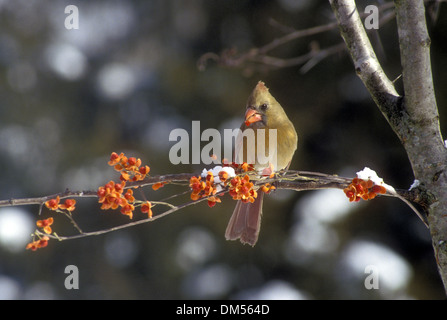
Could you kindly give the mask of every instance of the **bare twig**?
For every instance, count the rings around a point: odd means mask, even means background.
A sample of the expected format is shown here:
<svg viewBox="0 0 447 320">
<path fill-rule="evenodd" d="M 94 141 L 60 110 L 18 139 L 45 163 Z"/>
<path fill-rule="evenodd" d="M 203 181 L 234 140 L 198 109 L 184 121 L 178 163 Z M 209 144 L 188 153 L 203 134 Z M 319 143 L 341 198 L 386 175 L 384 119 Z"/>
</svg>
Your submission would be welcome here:
<svg viewBox="0 0 447 320">
<path fill-rule="evenodd" d="M 295 30 L 289 27 L 286 27 L 271 19 L 270 24 L 284 32 L 288 32 L 286 34 L 259 48 L 253 48 L 246 52 L 238 54 L 236 48 L 224 50 L 220 55 L 212 52 L 206 53 L 199 58 L 198 65 L 199 70 L 204 70 L 209 60 L 214 61 L 223 66 L 240 68 L 252 63 L 272 68 L 280 68 L 291 67 L 304 64 L 300 71 L 303 73 L 307 72 L 322 60 L 330 56 L 345 50 L 345 45 L 341 43 L 325 48 L 311 48 L 310 51 L 302 55 L 288 59 L 270 56 L 268 53 L 277 48 L 298 39 L 314 35 L 333 30 L 338 26 L 338 22 L 333 22 L 323 25 L 301 30 Z M 394 11 L 385 11 L 395 6 L 391 1 L 378 6 L 379 12 L 385 12 L 381 17 L 378 25 L 382 25 L 394 18 Z M 364 13 L 359 16 L 367 16 Z"/>
<path fill-rule="evenodd" d="M 176 206 L 170 205 L 171 209 L 168 210 L 160 214 L 156 215 L 151 218 L 134 221 L 114 227 L 90 232 L 83 232 L 76 235 L 66 236 L 50 235 L 46 235 L 50 238 L 55 239 L 62 241 L 65 240 L 69 240 L 101 235 L 104 234 L 123 229 L 143 224 L 157 220 L 181 209 L 185 208 L 189 206 L 194 205 L 206 200 L 205 198 L 194 201 L 190 201 L 181 205 Z M 157 203 L 155 200 L 153 203 Z"/>
</svg>

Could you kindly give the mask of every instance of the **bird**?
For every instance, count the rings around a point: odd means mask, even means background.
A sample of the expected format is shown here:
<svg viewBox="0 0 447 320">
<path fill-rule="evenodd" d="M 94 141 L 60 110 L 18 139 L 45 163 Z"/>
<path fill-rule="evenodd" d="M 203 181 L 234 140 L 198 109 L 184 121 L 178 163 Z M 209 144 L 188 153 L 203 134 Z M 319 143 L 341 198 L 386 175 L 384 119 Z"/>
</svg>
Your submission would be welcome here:
<svg viewBox="0 0 447 320">
<path fill-rule="evenodd" d="M 270 93 L 264 82 L 259 81 L 249 97 L 246 104 L 245 119 L 240 128 L 239 134 L 236 140 L 234 156 L 236 163 L 246 162 L 250 155 L 256 155 L 252 163 L 255 170 L 263 175 L 279 171 L 283 169 L 288 170 L 294 154 L 297 148 L 298 140 L 298 136 L 294 126 L 287 116 L 284 110 L 280 104 Z M 253 203 L 239 200 L 229 221 L 225 234 L 226 240 L 235 240 L 239 239 L 243 244 L 255 245 L 258 239 L 260 230 L 264 192 L 258 189 L 257 194 L 258 194 Z M 265 157 L 269 159 L 268 163 L 264 162 L 260 163 L 259 158 L 256 153 L 258 144 L 257 137 L 257 129 L 265 129 Z M 251 141 L 247 137 L 244 141 L 242 134 L 248 129 L 252 129 L 255 137 L 255 141 Z M 272 129 L 276 129 L 276 141 L 271 145 L 269 137 Z M 274 166 L 270 161 L 274 159 Z"/>
</svg>

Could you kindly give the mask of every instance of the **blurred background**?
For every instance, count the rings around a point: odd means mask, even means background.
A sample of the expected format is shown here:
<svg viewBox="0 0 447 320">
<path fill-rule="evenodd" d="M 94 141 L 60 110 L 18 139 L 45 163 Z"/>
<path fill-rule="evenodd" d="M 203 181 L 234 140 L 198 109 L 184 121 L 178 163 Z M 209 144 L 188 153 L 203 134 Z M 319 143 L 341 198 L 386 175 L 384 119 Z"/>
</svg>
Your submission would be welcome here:
<svg viewBox="0 0 447 320">
<path fill-rule="evenodd" d="M 352 177 L 365 166 L 373 169 L 395 188 L 408 189 L 415 179 L 403 148 L 355 74 L 351 61 L 344 50 L 329 56 L 304 73 L 299 65 L 287 68 L 269 68 L 261 64 L 230 68 L 211 61 L 200 71 L 197 64 L 201 56 L 209 52 L 219 53 L 232 48 L 241 53 L 268 43 L 288 32 L 330 23 L 334 18 L 328 1 L 249 0 L 56 1 L 0 0 L 0 199 L 35 197 L 70 190 L 93 190 L 117 176 L 107 164 L 111 151 L 138 157 L 151 167 L 151 174 L 201 172 L 205 165 L 172 165 L 169 161 L 169 133 L 176 128 L 191 129 L 191 120 L 200 121 L 202 131 L 208 128 L 237 128 L 242 120 L 246 99 L 258 81 L 263 80 L 288 114 L 299 134 L 299 145 L 291 169 L 321 172 Z M 46 210 L 38 217 L 38 206 L 0 208 L 0 299 L 445 299 L 444 291 L 437 270 L 428 230 L 405 204 L 393 198 L 379 198 L 373 201 L 351 204 L 341 190 L 302 192 L 280 190 L 265 199 L 260 239 L 254 248 L 225 240 L 224 233 L 235 203 L 228 196 L 211 210 L 205 202 L 177 212 L 154 222 L 100 236 L 62 242 L 50 241 L 48 247 L 35 252 L 24 250 L 38 219 L 54 216 L 54 230 L 61 235 L 76 234 L 67 220 Z M 442 129 L 446 130 L 446 51 L 447 31 L 446 6 L 442 3 L 437 21 L 428 16 L 429 31 L 432 38 L 432 64 Z M 400 74 L 399 49 L 395 22 L 391 21 L 370 36 L 389 79 L 396 79 Z M 95 199 L 77 199 L 76 220 L 85 231 L 97 230 L 128 222 L 129 218 L 113 211 L 101 211 Z M 337 28 L 324 33 L 295 40 L 279 47 L 268 54 L 281 58 L 297 57 L 316 47 L 325 48 L 341 42 Z M 64 285 L 66 265 L 77 265 L 80 277 L 78 290 L 66 290 Z M 66 5 L 76 5 L 79 10 L 79 30 L 69 30 L 64 27 Z M 150 188 L 144 192 L 149 199 L 160 199 L 186 190 L 180 187 L 167 186 L 155 192 Z M 379 271 L 379 289 L 367 290 L 365 268 L 372 265 Z M 360 12 L 374 1 L 357 1 Z M 402 93 L 402 80 L 396 80 L 397 87 Z M 177 203 L 189 200 L 186 194 Z"/>
</svg>

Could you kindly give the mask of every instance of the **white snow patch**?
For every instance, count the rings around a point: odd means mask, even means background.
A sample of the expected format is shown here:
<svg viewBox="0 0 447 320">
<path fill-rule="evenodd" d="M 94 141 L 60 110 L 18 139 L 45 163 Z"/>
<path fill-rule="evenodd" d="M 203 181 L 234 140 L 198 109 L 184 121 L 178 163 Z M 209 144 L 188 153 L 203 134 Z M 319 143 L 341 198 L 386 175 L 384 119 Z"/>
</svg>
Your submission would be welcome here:
<svg viewBox="0 0 447 320">
<path fill-rule="evenodd" d="M 385 187 L 387 191 L 391 192 L 392 193 L 396 193 L 395 189 L 391 186 L 385 183 L 384 183 L 383 179 L 379 177 L 375 171 L 367 167 L 364 168 L 364 169 L 356 173 L 358 178 L 366 181 L 371 180 L 375 185 L 379 185 Z"/>
</svg>

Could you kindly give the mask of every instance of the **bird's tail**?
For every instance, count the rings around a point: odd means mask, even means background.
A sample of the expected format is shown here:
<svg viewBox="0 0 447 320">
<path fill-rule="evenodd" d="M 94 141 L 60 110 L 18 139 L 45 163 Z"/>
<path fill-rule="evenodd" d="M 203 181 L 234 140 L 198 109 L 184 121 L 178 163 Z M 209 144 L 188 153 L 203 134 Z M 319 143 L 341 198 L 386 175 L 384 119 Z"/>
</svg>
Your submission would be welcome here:
<svg viewBox="0 0 447 320">
<path fill-rule="evenodd" d="M 253 203 L 238 201 L 228 224 L 225 235 L 227 240 L 235 240 L 239 239 L 243 244 L 247 243 L 254 247 L 258 239 L 260 228 L 262 211 L 262 207 L 264 192 L 258 190 L 258 195 Z"/>
</svg>

